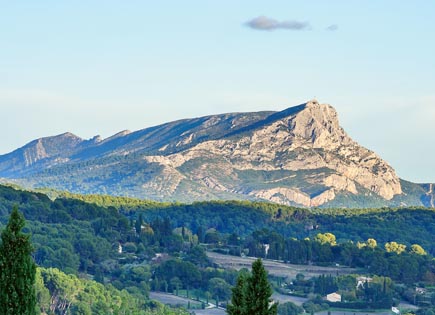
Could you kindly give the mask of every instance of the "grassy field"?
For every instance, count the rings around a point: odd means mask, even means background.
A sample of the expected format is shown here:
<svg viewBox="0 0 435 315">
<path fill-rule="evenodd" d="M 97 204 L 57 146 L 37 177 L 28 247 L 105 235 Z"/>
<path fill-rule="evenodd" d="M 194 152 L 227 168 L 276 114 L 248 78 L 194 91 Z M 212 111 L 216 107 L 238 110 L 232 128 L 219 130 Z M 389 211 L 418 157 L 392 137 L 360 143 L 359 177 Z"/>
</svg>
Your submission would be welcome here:
<svg viewBox="0 0 435 315">
<path fill-rule="evenodd" d="M 325 267 L 309 265 L 298 265 L 288 264 L 281 262 L 264 259 L 263 263 L 269 274 L 275 276 L 284 277 L 288 277 L 292 279 L 296 278 L 297 274 L 301 273 L 307 278 L 313 277 L 324 274 L 325 275 L 339 275 L 357 273 L 356 269 L 345 267 Z M 208 257 L 215 263 L 219 265 L 223 268 L 229 268 L 239 270 L 243 268 L 247 268 L 250 269 L 253 261 L 255 261 L 255 258 L 249 257 L 242 257 L 232 256 L 211 252 L 207 252 Z"/>
</svg>

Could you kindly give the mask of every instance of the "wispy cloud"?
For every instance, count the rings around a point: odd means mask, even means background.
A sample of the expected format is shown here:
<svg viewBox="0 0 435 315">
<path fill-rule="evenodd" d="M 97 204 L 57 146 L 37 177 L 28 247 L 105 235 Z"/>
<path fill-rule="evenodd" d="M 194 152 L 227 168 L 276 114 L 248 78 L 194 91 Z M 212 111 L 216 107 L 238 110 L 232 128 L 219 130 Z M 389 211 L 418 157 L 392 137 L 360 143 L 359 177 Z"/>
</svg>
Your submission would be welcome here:
<svg viewBox="0 0 435 315">
<path fill-rule="evenodd" d="M 255 30 L 270 31 L 278 30 L 278 29 L 298 31 L 309 30 L 311 29 L 309 22 L 304 22 L 293 20 L 280 21 L 264 16 L 260 16 L 246 22 L 245 25 Z"/>
<path fill-rule="evenodd" d="M 325 30 L 330 31 L 337 31 L 338 29 L 338 25 L 336 24 L 332 24 L 325 28 Z"/>
</svg>

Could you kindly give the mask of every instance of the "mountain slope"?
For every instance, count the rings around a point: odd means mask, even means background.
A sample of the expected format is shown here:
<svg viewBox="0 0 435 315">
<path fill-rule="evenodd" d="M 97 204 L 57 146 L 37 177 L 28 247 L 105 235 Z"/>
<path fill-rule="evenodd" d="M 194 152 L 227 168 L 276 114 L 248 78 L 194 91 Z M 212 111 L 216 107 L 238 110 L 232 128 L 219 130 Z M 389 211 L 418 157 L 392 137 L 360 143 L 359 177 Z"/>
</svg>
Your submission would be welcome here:
<svg viewBox="0 0 435 315">
<path fill-rule="evenodd" d="M 348 206 L 394 205 L 402 203 L 422 204 L 426 200 L 434 200 L 428 195 L 423 196 L 426 188 L 412 184 L 407 185 L 407 192 L 403 190 L 401 182 L 392 167 L 373 152 L 353 141 L 340 126 L 337 113 L 332 106 L 312 101 L 278 112 L 236 113 L 181 120 L 133 132 L 125 131 L 103 140 L 98 137 L 90 140 L 84 140 L 69 133 L 58 136 L 36 140 L 13 152 L 0 157 L 0 176 L 30 187 L 44 186 L 81 193 L 103 193 L 161 200 L 172 200 L 187 201 L 217 199 L 238 199 L 267 200 L 283 204 L 309 206 L 326 206 L 353 200 Z"/>
</svg>

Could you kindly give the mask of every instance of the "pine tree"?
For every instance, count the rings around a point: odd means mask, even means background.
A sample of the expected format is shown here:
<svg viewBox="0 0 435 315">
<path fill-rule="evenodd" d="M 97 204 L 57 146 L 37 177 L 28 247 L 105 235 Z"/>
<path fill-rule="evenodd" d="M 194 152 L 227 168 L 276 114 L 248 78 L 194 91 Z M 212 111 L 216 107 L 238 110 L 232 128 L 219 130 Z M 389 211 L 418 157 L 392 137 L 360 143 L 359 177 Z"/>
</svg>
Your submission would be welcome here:
<svg viewBox="0 0 435 315">
<path fill-rule="evenodd" d="M 33 249 L 29 240 L 30 236 L 22 233 L 21 231 L 25 224 L 24 218 L 15 205 L 11 213 L 10 218 L 5 230 L 1 234 L 2 243 L 0 245 L 0 314 L 17 315 L 36 315 L 35 279 L 36 271 L 36 266 L 31 255 Z"/>
<path fill-rule="evenodd" d="M 235 287 L 233 287 L 232 292 L 231 304 L 228 305 L 227 309 L 227 313 L 230 315 L 242 315 L 246 314 L 245 307 L 245 286 L 247 278 L 242 272 L 237 279 L 237 282 Z"/>
<path fill-rule="evenodd" d="M 252 265 L 252 275 L 247 281 L 246 285 L 245 298 L 246 314 L 267 315 L 277 315 L 277 303 L 270 304 L 272 301 L 271 297 L 273 292 L 267 278 L 267 273 L 264 267 L 261 259 L 257 259 Z"/>
<path fill-rule="evenodd" d="M 271 304 L 272 300 L 271 298 L 272 290 L 267 278 L 267 273 L 260 258 L 252 264 L 252 272 L 250 276 L 245 276 L 244 274 L 240 274 L 237 280 L 236 286 L 232 289 L 233 293 L 231 303 L 226 310 L 229 315 L 276 315 L 278 304 L 276 303 Z"/>
</svg>

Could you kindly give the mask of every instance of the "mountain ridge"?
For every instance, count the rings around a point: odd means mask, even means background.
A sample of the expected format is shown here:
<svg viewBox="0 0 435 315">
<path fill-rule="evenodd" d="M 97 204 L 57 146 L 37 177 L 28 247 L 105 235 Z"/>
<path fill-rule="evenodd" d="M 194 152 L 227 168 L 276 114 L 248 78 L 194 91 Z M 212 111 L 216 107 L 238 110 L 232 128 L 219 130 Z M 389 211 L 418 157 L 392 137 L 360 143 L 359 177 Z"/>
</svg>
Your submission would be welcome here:
<svg viewBox="0 0 435 315">
<path fill-rule="evenodd" d="M 45 186 L 80 193 L 102 193 L 158 200 L 185 201 L 220 199 L 235 199 L 264 200 L 290 205 L 312 207 L 333 205 L 335 200 L 360 199 L 355 206 L 376 204 L 389 205 L 411 202 L 421 205 L 433 200 L 422 186 L 412 186 L 413 196 L 402 189 L 402 182 L 391 166 L 372 151 L 361 146 L 350 137 L 339 124 L 338 115 L 333 106 L 313 100 L 278 112 L 266 111 L 247 113 L 231 113 L 178 120 L 132 132 L 122 131 L 105 139 L 97 136 L 87 141 L 70 133 L 35 140 L 16 150 L 0 157 L 0 176 L 28 187 Z M 416 197 L 416 191 L 422 196 Z"/>
</svg>

